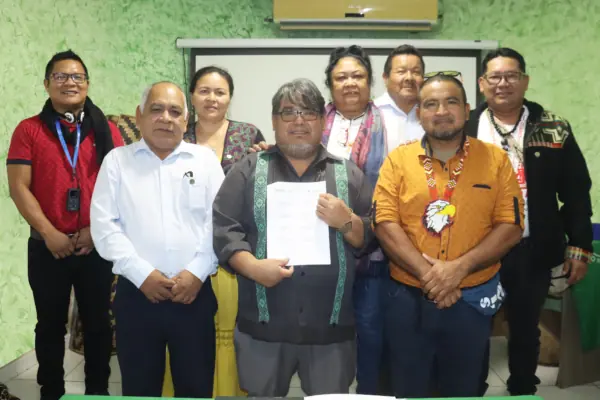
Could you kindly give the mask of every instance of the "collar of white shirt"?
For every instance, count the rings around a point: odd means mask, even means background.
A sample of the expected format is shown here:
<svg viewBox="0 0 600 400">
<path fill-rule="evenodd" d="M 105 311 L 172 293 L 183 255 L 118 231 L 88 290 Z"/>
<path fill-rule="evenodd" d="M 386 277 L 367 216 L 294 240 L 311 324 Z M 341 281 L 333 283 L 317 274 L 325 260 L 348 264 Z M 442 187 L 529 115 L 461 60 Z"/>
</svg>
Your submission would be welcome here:
<svg viewBox="0 0 600 400">
<path fill-rule="evenodd" d="M 166 157 L 165 160 L 170 158 L 175 157 L 182 153 L 189 155 L 193 155 L 193 147 L 198 145 L 188 143 L 182 140 L 180 144 L 175 148 L 173 152 Z M 146 142 L 143 138 L 133 144 L 134 147 L 133 152 L 135 154 L 142 152 L 150 154 L 154 154 Z"/>
<path fill-rule="evenodd" d="M 374 103 L 377 107 L 381 108 L 385 108 L 387 107 L 392 108 L 395 112 L 399 113 L 404 116 L 408 119 L 416 120 L 416 105 L 410 110 L 408 114 L 399 108 L 393 99 L 389 94 L 387 91 L 375 99 Z"/>
</svg>

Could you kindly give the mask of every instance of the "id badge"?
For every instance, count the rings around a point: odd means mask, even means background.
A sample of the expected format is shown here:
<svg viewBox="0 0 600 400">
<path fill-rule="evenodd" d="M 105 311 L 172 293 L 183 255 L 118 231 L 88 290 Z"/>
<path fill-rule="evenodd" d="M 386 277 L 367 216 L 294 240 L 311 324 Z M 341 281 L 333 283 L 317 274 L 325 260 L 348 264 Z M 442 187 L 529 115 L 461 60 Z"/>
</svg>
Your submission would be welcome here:
<svg viewBox="0 0 600 400">
<path fill-rule="evenodd" d="M 80 189 L 78 188 L 70 188 L 67 192 L 67 203 L 66 205 L 67 211 L 79 211 L 80 205 Z"/>
</svg>

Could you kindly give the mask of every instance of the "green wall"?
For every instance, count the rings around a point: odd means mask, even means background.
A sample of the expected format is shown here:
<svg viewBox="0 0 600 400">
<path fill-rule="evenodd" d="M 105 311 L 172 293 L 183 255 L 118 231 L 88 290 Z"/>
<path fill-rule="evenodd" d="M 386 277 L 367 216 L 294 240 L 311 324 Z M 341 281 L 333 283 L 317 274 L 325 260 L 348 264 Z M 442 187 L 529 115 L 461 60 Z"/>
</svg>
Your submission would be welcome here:
<svg viewBox="0 0 600 400">
<path fill-rule="evenodd" d="M 266 38 L 281 37 L 374 38 L 397 38 L 400 45 L 405 38 L 472 40 L 498 40 L 502 45 L 514 47 L 525 55 L 531 79 L 528 98 L 542 103 L 570 120 L 588 161 L 593 177 L 600 172 L 600 164 L 594 157 L 600 150 L 600 142 L 594 142 L 593 126 L 600 126 L 600 114 L 593 111 L 600 98 L 600 80 L 596 71 L 600 67 L 599 42 L 600 1 L 594 0 L 579 0 L 574 7 L 566 0 L 444 0 L 444 21 L 438 32 L 421 34 L 353 32 L 286 33 L 263 21 L 271 12 L 272 0 L 56 0 L 0 0 L 0 64 L 2 105 L 0 109 L 0 160 L 4 166 L 11 132 L 21 119 L 39 112 L 46 97 L 42 83 L 45 64 L 54 52 L 71 48 L 83 57 L 91 73 L 90 97 L 108 113 L 133 113 L 142 89 L 152 81 L 167 79 L 183 83 L 182 53 L 175 48 L 175 38 Z M 26 244 L 28 229 L 9 198 L 5 170 L 3 166 L 0 170 L 0 278 L 0 366 L 32 349 L 35 315 L 26 272 Z M 596 187 L 593 192 L 594 209 L 599 211 L 600 193 Z"/>
</svg>

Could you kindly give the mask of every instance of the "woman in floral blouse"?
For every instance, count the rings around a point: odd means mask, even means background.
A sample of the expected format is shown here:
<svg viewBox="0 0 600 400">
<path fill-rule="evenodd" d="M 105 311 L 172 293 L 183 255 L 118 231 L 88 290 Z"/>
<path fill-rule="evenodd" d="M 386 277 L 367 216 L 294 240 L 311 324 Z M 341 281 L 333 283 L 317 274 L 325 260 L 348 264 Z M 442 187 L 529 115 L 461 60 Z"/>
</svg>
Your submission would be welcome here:
<svg viewBox="0 0 600 400">
<path fill-rule="evenodd" d="M 227 118 L 227 113 L 234 90 L 233 79 L 227 71 L 215 66 L 210 66 L 198 70 L 191 81 L 190 88 L 191 101 L 198 121 L 192 122 L 184 136 L 185 141 L 207 146 L 213 149 L 220 160 L 225 173 L 238 161 L 245 156 L 253 145 L 265 140 L 258 127 L 249 123 L 234 121 Z M 213 397 L 222 396 L 240 396 L 245 394 L 239 388 L 233 340 L 238 301 L 237 278 L 220 267 L 217 273 L 210 278 L 218 303 L 218 310 L 215 318 L 216 334 L 216 358 Z M 163 396 L 173 397 L 173 388 L 169 366 L 167 362 Z"/>
</svg>

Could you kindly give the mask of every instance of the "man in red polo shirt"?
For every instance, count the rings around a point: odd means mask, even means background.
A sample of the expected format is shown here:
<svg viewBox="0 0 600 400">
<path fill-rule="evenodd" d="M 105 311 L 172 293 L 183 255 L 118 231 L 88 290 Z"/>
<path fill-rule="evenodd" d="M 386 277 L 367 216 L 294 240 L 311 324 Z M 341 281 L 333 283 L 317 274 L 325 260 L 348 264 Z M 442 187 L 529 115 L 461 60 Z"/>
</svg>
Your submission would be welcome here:
<svg viewBox="0 0 600 400">
<path fill-rule="evenodd" d="M 90 233 L 90 203 L 97 175 L 104 156 L 112 149 L 123 144 L 118 128 L 107 120 L 102 111 L 88 98 L 89 78 L 86 66 L 78 55 L 69 50 L 55 54 L 46 66 L 44 84 L 49 97 L 40 113 L 20 122 L 13 133 L 7 159 L 7 167 L 10 195 L 19 211 L 32 228 L 28 244 L 28 275 L 36 308 L 35 348 L 39 367 L 37 380 L 41 387 L 41 400 L 58 400 L 65 393 L 63 363 L 71 288 L 74 287 L 83 325 L 86 384 L 86 394 L 108 394 L 109 364 L 112 346 L 112 334 L 109 316 L 111 284 L 113 280 L 112 265 L 101 258 L 95 250 Z"/>
</svg>

